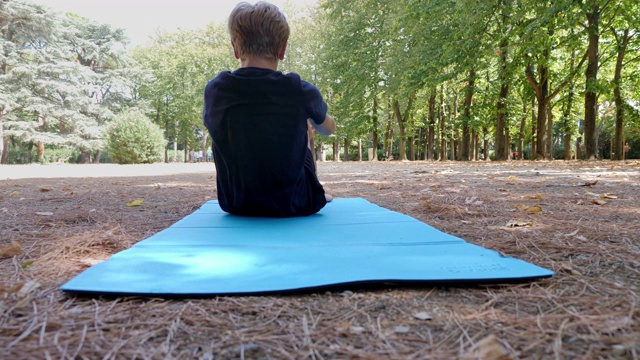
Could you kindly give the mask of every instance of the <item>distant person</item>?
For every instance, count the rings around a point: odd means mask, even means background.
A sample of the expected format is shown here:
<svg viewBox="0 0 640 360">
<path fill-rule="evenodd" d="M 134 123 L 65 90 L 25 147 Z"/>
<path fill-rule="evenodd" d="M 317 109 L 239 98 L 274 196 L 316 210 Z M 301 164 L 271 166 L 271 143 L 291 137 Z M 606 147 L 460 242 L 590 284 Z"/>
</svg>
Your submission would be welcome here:
<svg viewBox="0 0 640 360">
<path fill-rule="evenodd" d="M 224 211 L 234 214 L 252 216 L 286 217 L 311 215 L 322 209 L 331 198 L 324 190 L 317 177 L 313 155 L 309 148 L 308 121 L 320 135 L 330 135 L 335 131 L 336 125 L 334 118 L 327 114 L 327 106 L 318 89 L 295 73 L 284 74 L 277 70 L 279 61 L 284 59 L 290 30 L 286 18 L 276 6 L 261 1 L 254 5 L 244 2 L 236 5 L 229 17 L 228 27 L 235 56 L 241 61 L 241 67 L 232 72 L 223 71 L 208 83 L 205 90 L 203 120 L 213 140 L 213 155 L 216 168 L 218 201 Z"/>
<path fill-rule="evenodd" d="M 212 150 L 210 147 L 207 151 L 207 162 L 211 162 L 213 158 L 213 155 Z"/>
</svg>

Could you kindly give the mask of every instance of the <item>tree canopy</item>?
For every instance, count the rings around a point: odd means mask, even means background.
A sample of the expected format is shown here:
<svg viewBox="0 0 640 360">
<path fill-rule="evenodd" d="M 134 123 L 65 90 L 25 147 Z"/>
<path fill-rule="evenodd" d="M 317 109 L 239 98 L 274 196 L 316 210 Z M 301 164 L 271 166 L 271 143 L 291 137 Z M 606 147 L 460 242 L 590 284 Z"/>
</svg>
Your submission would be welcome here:
<svg viewBox="0 0 640 360">
<path fill-rule="evenodd" d="M 320 88 L 340 126 L 334 136 L 323 143 L 331 142 L 334 158 L 376 160 L 382 157 L 404 160 L 549 159 L 640 157 L 640 4 L 631 0 L 538 1 L 522 0 L 457 1 L 446 0 L 372 1 L 321 0 L 313 8 L 284 7 L 292 32 L 281 71 L 294 71 Z M 8 162 L 10 149 L 36 149 L 40 157 L 46 148 L 67 147 L 76 148 L 82 161 L 99 160 L 106 127 L 118 113 L 136 107 L 162 128 L 168 142 L 164 161 L 178 161 L 177 152 L 209 147 L 210 141 L 201 121 L 203 87 L 219 72 L 239 67 L 231 48 L 225 24 L 215 24 L 199 29 L 156 34 L 147 45 L 129 50 L 124 31 L 71 14 L 57 14 L 23 0 L 0 1 L 0 148 L 3 164 Z M 361 152 L 363 145 L 371 149 L 368 157 Z"/>
</svg>

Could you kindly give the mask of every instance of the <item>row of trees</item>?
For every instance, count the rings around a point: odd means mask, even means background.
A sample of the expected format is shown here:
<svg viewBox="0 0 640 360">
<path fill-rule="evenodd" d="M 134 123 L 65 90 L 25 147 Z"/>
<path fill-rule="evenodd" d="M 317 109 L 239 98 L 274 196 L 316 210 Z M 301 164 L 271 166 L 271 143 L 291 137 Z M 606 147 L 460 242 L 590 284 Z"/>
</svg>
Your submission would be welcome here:
<svg viewBox="0 0 640 360">
<path fill-rule="evenodd" d="M 543 159 L 551 156 L 555 138 L 563 141 L 565 157 L 570 159 L 573 141 L 582 142 L 583 158 L 598 158 L 598 133 L 610 126 L 613 134 L 612 159 L 622 159 L 624 152 L 625 136 L 638 139 L 640 98 L 640 5 L 635 0 L 562 0 L 546 1 L 512 0 L 462 1 L 444 0 L 411 0 L 400 2 L 384 0 L 328 0 L 322 2 L 320 15 L 328 25 L 321 44 L 323 84 L 331 96 L 334 111 L 347 130 L 338 134 L 348 143 L 354 138 L 368 137 L 374 149 L 383 136 L 385 152 L 389 152 L 393 132 L 398 131 L 400 159 L 410 158 L 441 159 L 452 158 L 466 160 L 478 157 L 478 149 L 495 148 L 495 159 L 506 160 L 516 151 L 521 157 L 526 144 L 530 144 L 532 158 Z"/>
<path fill-rule="evenodd" d="M 401 159 L 476 159 L 494 150 L 493 156 L 500 161 L 529 152 L 532 158 L 547 159 L 561 141 L 567 160 L 575 148 L 583 158 L 599 157 L 598 132 L 612 133 L 611 158 L 622 159 L 626 140 L 640 140 L 640 6 L 633 0 L 565 0 L 547 1 L 513 0 L 462 1 L 446 0 L 323 0 L 314 9 L 285 8 L 293 32 L 281 71 L 295 71 L 320 87 L 340 125 L 336 135 L 328 141 L 336 154 L 363 159 L 362 148 L 367 147 L 388 157 L 394 154 Z M 99 160 L 104 143 L 106 125 L 121 111 L 133 107 L 145 112 L 163 130 L 169 146 L 165 152 L 165 161 L 175 161 L 176 150 L 203 149 L 211 143 L 201 121 L 204 84 L 219 72 L 237 67 L 224 24 L 212 24 L 202 29 L 156 34 L 146 46 L 128 50 L 124 32 L 72 15 L 59 15 L 24 0 L 0 1 L 0 150 L 5 164 L 10 146 L 35 147 L 41 156 L 45 146 L 78 148 L 82 161 Z M 359 149 L 357 156 L 349 153 L 349 149 Z"/>
</svg>

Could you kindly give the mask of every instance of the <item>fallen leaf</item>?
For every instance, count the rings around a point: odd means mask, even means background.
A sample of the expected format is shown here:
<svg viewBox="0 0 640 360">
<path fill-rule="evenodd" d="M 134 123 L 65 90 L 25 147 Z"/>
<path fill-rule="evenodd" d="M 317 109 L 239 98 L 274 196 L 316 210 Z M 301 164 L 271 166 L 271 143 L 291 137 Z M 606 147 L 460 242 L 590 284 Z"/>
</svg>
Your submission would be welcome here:
<svg viewBox="0 0 640 360">
<path fill-rule="evenodd" d="M 17 294 L 19 298 L 23 298 L 27 296 L 30 293 L 36 290 L 40 287 L 40 283 L 34 280 L 30 280 L 23 285 L 17 293 Z"/>
<path fill-rule="evenodd" d="M 597 205 L 605 205 L 607 202 L 603 200 L 602 200 L 595 199 L 591 201 L 592 204 Z"/>
<path fill-rule="evenodd" d="M 11 198 L 12 197 L 16 197 L 20 196 L 20 192 L 16 191 L 12 191 L 14 192 L 10 193 Z"/>
<path fill-rule="evenodd" d="M 508 227 L 514 228 L 517 227 L 529 227 L 533 226 L 533 223 L 532 222 L 516 220 L 511 220 L 505 225 Z"/>
<path fill-rule="evenodd" d="M 432 316 L 429 314 L 425 312 L 421 312 L 414 314 L 414 316 L 416 319 L 425 321 L 426 320 L 432 320 Z"/>
<path fill-rule="evenodd" d="M 570 233 L 562 235 L 566 237 L 571 237 L 577 235 L 579 231 L 580 230 L 576 230 Z"/>
<path fill-rule="evenodd" d="M 126 204 L 127 207 L 135 207 L 142 206 L 144 199 L 134 199 Z"/>
<path fill-rule="evenodd" d="M 537 213 L 542 212 L 542 208 L 539 206 L 531 206 L 526 208 L 525 211 L 529 213 Z"/>
<path fill-rule="evenodd" d="M 33 265 L 33 261 L 29 260 L 25 261 L 21 263 L 21 268 L 25 269 L 31 267 Z"/>
<path fill-rule="evenodd" d="M 527 195 L 523 196 L 523 198 L 528 199 L 533 199 L 542 200 L 543 198 L 544 197 L 540 194 L 535 194 L 531 195 Z"/>
<path fill-rule="evenodd" d="M 39 191 L 42 192 L 48 192 L 52 191 L 52 189 L 44 188 L 40 188 Z"/>
<path fill-rule="evenodd" d="M 517 176 L 513 175 L 510 176 L 506 179 L 509 180 L 513 180 L 517 179 Z"/>
<path fill-rule="evenodd" d="M 37 212 L 34 214 L 41 216 L 51 216 L 55 214 L 52 212 Z"/>
<path fill-rule="evenodd" d="M 461 359 L 470 360 L 511 360 L 513 358 L 495 336 L 496 335 L 489 335 L 472 346 L 468 352 L 462 355 Z"/>
<path fill-rule="evenodd" d="M 394 327 L 394 332 L 397 333 L 408 333 L 410 329 L 408 326 L 401 325 Z"/>
<path fill-rule="evenodd" d="M 580 272 L 569 265 L 567 264 L 561 264 L 559 269 L 567 272 L 573 275 L 581 276 L 582 275 Z"/>
<path fill-rule="evenodd" d="M 22 250 L 22 244 L 18 241 L 12 241 L 10 245 L 0 246 L 0 259 L 2 259 L 14 256 L 20 254 Z"/>
<path fill-rule="evenodd" d="M 102 262 L 104 262 L 104 260 L 89 258 L 83 258 L 85 259 L 81 259 L 80 262 L 82 264 L 90 267 L 98 264 Z"/>
<path fill-rule="evenodd" d="M 597 179 L 596 181 L 590 181 L 586 182 L 582 185 L 580 186 L 585 186 L 589 187 L 594 186 L 598 183 Z"/>
<path fill-rule="evenodd" d="M 599 197 L 603 199 L 617 199 L 618 197 L 614 195 L 603 193 L 605 194 L 600 194 L 600 196 Z"/>
</svg>

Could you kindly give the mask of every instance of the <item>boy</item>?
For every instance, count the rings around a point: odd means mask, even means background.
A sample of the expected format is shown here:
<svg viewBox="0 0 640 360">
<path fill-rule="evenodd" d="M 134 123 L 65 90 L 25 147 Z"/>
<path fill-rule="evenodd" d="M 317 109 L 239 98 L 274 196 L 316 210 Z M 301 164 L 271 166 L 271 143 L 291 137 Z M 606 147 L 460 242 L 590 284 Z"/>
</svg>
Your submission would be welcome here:
<svg viewBox="0 0 640 360">
<path fill-rule="evenodd" d="M 235 57 L 241 61 L 241 67 L 233 72 L 226 71 L 221 73 L 208 83 L 205 89 L 203 120 L 213 140 L 213 153 L 217 176 L 217 189 L 219 204 L 224 211 L 239 215 L 281 217 L 304 216 L 316 213 L 331 199 L 317 179 L 312 151 L 309 147 L 307 119 L 321 135 L 331 135 L 335 130 L 335 120 L 327 114 L 327 106 L 317 88 L 294 73 L 286 74 L 277 71 L 278 62 L 284 58 L 290 29 L 285 18 L 276 6 L 263 2 L 252 5 L 243 2 L 236 6 L 229 17 L 228 26 Z"/>
</svg>

